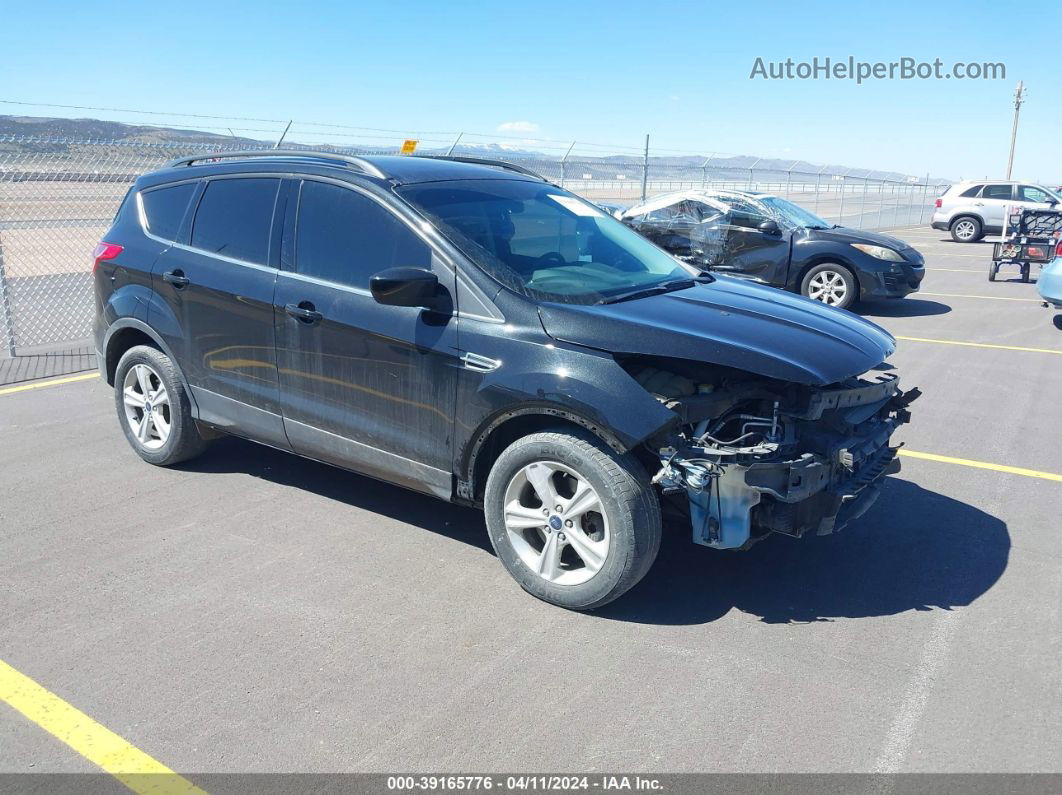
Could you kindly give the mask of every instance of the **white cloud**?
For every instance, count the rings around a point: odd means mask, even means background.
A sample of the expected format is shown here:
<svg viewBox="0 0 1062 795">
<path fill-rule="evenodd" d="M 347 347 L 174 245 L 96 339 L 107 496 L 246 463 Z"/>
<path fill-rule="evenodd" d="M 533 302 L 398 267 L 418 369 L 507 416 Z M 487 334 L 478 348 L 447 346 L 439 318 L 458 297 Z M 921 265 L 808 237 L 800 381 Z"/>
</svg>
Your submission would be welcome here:
<svg viewBox="0 0 1062 795">
<path fill-rule="evenodd" d="M 497 128 L 497 132 L 506 132 L 529 133 L 538 132 L 540 128 L 539 124 L 526 121 L 510 121 L 500 124 Z"/>
</svg>

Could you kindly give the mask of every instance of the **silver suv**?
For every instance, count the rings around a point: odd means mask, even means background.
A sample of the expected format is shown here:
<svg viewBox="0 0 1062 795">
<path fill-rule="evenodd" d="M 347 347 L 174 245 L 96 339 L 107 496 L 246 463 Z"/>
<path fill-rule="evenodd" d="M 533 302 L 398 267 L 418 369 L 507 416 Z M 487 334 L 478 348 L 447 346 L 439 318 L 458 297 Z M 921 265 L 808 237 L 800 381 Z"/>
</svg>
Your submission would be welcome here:
<svg viewBox="0 0 1062 795">
<path fill-rule="evenodd" d="M 935 209 L 931 224 L 932 229 L 949 231 L 956 242 L 967 243 L 977 242 L 986 234 L 1000 234 L 1003 228 L 1005 207 L 1011 205 L 1033 208 L 1049 208 L 1062 203 L 1062 197 L 1048 188 L 1035 184 L 1012 181 L 965 181 L 952 186 L 936 200 Z"/>
</svg>

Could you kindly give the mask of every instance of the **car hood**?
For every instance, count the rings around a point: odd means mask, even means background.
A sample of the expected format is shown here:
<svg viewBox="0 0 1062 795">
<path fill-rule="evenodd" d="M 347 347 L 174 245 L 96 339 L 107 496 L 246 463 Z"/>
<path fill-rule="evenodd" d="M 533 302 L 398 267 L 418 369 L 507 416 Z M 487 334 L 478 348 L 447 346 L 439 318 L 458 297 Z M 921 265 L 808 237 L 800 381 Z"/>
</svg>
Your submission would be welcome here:
<svg viewBox="0 0 1062 795">
<path fill-rule="evenodd" d="M 827 240 L 848 243 L 862 243 L 883 246 L 899 250 L 910 248 L 908 243 L 896 237 L 880 233 L 843 227 L 835 227 L 826 229 L 811 229 L 807 230 L 810 237 L 820 240 Z"/>
<path fill-rule="evenodd" d="M 885 360 L 895 349 L 895 340 L 886 330 L 857 316 L 787 292 L 728 277 L 718 277 L 712 282 L 681 290 L 613 304 L 593 305 L 541 304 L 540 313 L 545 331 L 555 339 L 615 353 L 653 355 L 707 362 L 732 367 L 776 379 L 814 385 L 827 385 L 865 372 Z"/>
<path fill-rule="evenodd" d="M 851 244 L 856 243 L 876 245 L 891 248 L 903 255 L 904 259 L 917 265 L 921 265 L 924 261 L 923 256 L 907 242 L 895 237 L 880 233 L 843 227 L 836 227 L 827 229 L 807 229 L 806 233 L 809 240 L 818 241 L 826 241 Z"/>
</svg>

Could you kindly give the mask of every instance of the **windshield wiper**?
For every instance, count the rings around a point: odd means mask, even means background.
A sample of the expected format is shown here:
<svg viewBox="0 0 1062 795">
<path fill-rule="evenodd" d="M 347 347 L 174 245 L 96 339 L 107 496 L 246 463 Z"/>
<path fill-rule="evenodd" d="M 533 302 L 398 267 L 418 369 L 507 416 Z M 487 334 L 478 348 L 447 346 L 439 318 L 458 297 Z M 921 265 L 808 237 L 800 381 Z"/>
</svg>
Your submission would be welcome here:
<svg viewBox="0 0 1062 795">
<path fill-rule="evenodd" d="M 694 286 L 699 281 L 707 281 L 712 279 L 706 275 L 695 278 L 679 279 L 661 283 L 645 288 L 600 299 L 596 304 L 611 304 L 689 288 Z"/>
</svg>

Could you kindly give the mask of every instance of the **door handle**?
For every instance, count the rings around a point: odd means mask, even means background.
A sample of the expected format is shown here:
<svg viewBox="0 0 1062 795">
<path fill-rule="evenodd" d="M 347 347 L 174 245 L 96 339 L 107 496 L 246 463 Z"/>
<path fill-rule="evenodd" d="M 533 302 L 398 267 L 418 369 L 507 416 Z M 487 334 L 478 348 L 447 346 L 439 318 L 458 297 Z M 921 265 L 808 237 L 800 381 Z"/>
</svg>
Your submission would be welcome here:
<svg viewBox="0 0 1062 795">
<path fill-rule="evenodd" d="M 314 305 L 308 301 L 304 301 L 299 304 L 286 304 L 285 310 L 288 314 L 302 322 L 309 324 L 313 324 L 323 319 L 323 314 L 315 309 Z"/>
<path fill-rule="evenodd" d="M 984 203 L 982 202 L 978 202 L 974 204 L 974 206 L 979 207 L 983 207 L 984 205 Z"/>
<path fill-rule="evenodd" d="M 179 269 L 163 273 L 163 279 L 178 289 L 185 287 L 190 283 L 190 279 L 184 275 L 183 271 Z"/>
</svg>

